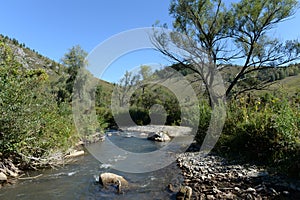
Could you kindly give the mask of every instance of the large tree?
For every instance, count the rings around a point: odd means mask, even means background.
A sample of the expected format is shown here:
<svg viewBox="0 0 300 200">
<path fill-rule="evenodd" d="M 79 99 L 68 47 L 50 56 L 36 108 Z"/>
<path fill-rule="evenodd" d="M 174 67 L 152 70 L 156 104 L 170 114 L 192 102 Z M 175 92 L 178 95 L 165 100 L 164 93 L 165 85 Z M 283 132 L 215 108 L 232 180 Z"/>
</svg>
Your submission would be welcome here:
<svg viewBox="0 0 300 200">
<path fill-rule="evenodd" d="M 268 81 L 258 81 L 255 77 L 255 72 L 267 68 L 280 67 L 299 59 L 300 47 L 298 40 L 286 41 L 280 41 L 275 38 L 271 38 L 269 33 L 278 24 L 290 18 L 296 11 L 299 3 L 295 0 L 242 0 L 227 7 L 221 0 L 172 0 L 170 7 L 170 15 L 175 19 L 173 24 L 174 31 L 167 33 L 156 33 L 154 37 L 154 43 L 159 51 L 172 58 L 176 62 L 198 74 L 206 88 L 212 102 L 218 101 L 218 96 L 213 88 L 220 83 L 216 79 L 219 71 L 229 67 L 233 63 L 240 65 L 233 70 L 229 70 L 233 78 L 227 83 L 224 93 L 227 98 L 252 89 L 263 89 L 266 85 Z M 183 53 L 174 52 L 174 46 L 182 50 Z M 182 36 L 183 32 L 187 37 Z"/>
<path fill-rule="evenodd" d="M 66 81 L 66 89 L 68 92 L 69 100 L 71 100 L 70 96 L 71 97 L 72 96 L 74 85 L 79 69 L 84 68 L 86 65 L 87 64 L 85 58 L 87 56 L 87 52 L 80 47 L 82 46 L 76 45 L 69 49 L 67 53 L 65 53 L 65 54 L 61 60 L 62 64 L 66 66 L 67 67 L 67 71 L 69 75 L 69 76 Z"/>
<path fill-rule="evenodd" d="M 56 95 L 56 99 L 58 104 L 60 104 L 64 102 L 69 102 L 71 101 L 75 82 L 79 69 L 84 67 L 86 65 L 85 60 L 86 55 L 87 57 L 87 53 L 78 45 L 76 45 L 69 49 L 64 55 L 61 59 L 61 63 L 67 68 L 63 68 L 66 73 L 62 73 L 58 80 L 57 81 L 52 83 L 52 90 Z"/>
</svg>

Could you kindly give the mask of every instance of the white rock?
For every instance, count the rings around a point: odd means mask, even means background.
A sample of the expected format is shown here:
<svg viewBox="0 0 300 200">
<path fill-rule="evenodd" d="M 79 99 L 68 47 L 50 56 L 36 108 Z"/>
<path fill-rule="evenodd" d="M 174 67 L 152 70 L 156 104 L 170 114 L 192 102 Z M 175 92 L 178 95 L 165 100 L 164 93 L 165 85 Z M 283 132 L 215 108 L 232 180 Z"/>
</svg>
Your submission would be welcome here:
<svg viewBox="0 0 300 200">
<path fill-rule="evenodd" d="M 246 192 L 253 193 L 257 191 L 253 188 L 249 187 L 246 191 Z"/>
<path fill-rule="evenodd" d="M 7 176 L 2 172 L 0 172 L 0 181 L 7 181 Z"/>
</svg>

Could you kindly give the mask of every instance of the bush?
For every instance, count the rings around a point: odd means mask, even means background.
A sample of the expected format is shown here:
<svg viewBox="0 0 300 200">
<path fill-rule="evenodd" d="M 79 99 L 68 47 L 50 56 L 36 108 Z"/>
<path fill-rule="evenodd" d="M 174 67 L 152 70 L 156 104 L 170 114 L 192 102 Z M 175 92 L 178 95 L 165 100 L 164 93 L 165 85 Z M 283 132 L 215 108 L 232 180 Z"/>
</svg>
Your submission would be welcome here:
<svg viewBox="0 0 300 200">
<path fill-rule="evenodd" d="M 299 104 L 295 104 L 296 101 L 292 100 L 288 100 L 286 96 L 282 95 L 276 97 L 268 93 L 266 96 L 253 98 L 241 97 L 236 100 L 229 103 L 227 113 L 227 117 L 221 138 L 219 142 L 219 146 L 225 146 L 229 147 L 231 152 L 241 155 L 248 160 L 257 161 L 271 165 L 276 165 L 283 169 L 288 169 L 297 159 L 299 163 L 299 157 L 295 157 L 295 155 L 299 155 L 299 138 L 300 134 L 299 111 Z"/>
<path fill-rule="evenodd" d="M 103 129 L 110 128 L 114 126 L 115 126 L 115 122 L 110 109 L 105 107 L 96 107 L 96 112 L 98 120 L 99 126 L 100 127 Z"/>
<path fill-rule="evenodd" d="M 228 102 L 226 111 L 227 115 L 222 133 L 214 150 L 224 155 L 247 161 L 255 162 L 269 166 L 275 166 L 276 169 L 294 176 L 300 177 L 300 114 L 300 101 L 299 94 L 289 97 L 282 93 L 275 95 L 267 93 L 263 96 L 242 96 L 234 100 Z M 200 118 L 198 132 L 195 139 L 201 145 L 207 132 L 211 117 L 211 109 L 207 101 L 202 101 L 199 108 L 200 114 Z"/>
<path fill-rule="evenodd" d="M 73 144 L 77 138 L 71 116 L 70 106 L 66 104 L 57 105 L 55 98 L 47 88 L 49 88 L 48 77 L 47 73 L 43 70 L 30 70 L 23 68 L 23 66 L 15 60 L 10 48 L 4 44 L 0 42 L 0 111 L 1 115 L 0 122 L 0 150 L 3 157 L 13 156 L 27 162 L 34 157 L 36 158 L 45 157 L 54 152 L 65 150 Z"/>
<path fill-rule="evenodd" d="M 198 128 L 197 133 L 195 137 L 196 142 L 200 144 L 202 144 L 203 141 L 205 137 L 206 136 L 210 121 L 211 117 L 211 113 L 212 111 L 208 101 L 201 101 L 199 105 L 200 105 L 199 109 L 199 113 L 200 115 Z"/>
</svg>

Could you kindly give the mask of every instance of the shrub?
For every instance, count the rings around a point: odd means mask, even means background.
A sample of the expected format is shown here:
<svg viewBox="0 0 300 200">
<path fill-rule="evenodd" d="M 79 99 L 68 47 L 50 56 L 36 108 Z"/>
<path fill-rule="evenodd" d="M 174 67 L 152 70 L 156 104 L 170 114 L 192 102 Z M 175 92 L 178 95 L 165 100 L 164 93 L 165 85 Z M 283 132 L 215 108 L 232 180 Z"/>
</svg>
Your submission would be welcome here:
<svg viewBox="0 0 300 200">
<path fill-rule="evenodd" d="M 299 151 L 299 138 L 300 134 L 299 121 L 299 106 L 294 103 L 295 101 L 287 99 L 285 95 L 280 95 L 274 96 L 268 93 L 265 96 L 253 98 L 241 97 L 236 100 L 229 103 L 226 122 L 223 130 L 223 134 L 219 142 L 219 145 L 229 147 L 231 152 L 241 155 L 249 160 L 253 160 L 272 165 L 276 165 L 282 168 L 289 168 L 293 162 L 297 159 L 294 155 Z"/>
<path fill-rule="evenodd" d="M 73 144 L 77 138 L 71 116 L 70 106 L 66 104 L 57 105 L 55 98 L 47 88 L 49 88 L 48 77 L 47 73 L 43 70 L 30 70 L 23 68 L 23 66 L 15 60 L 10 48 L 4 44 L 0 43 L 0 111 L 1 115 L 0 122 L 0 149 L 3 157 L 13 156 L 16 158 L 20 158 L 24 161 L 29 162 L 33 158 L 37 158 L 44 157 L 54 152 L 65 150 Z"/>
<path fill-rule="evenodd" d="M 199 118 L 199 123 L 197 133 L 195 137 L 196 142 L 200 144 L 202 144 L 203 141 L 205 136 L 206 136 L 210 121 L 211 117 L 211 108 L 208 101 L 202 101 L 198 104 L 200 105 L 199 110 L 200 117 Z"/>
</svg>

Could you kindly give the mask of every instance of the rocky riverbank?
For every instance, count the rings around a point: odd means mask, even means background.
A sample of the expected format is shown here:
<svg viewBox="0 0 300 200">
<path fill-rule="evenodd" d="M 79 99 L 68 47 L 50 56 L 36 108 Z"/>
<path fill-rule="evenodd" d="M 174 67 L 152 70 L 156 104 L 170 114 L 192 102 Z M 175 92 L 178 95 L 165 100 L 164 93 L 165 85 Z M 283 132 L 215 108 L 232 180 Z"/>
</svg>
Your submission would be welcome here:
<svg viewBox="0 0 300 200">
<path fill-rule="evenodd" d="M 18 179 L 33 179 L 37 177 L 21 177 L 25 175 L 26 170 L 45 168 L 50 168 L 50 167 L 54 168 L 62 166 L 68 163 L 74 162 L 76 157 L 84 155 L 85 151 L 81 150 L 81 146 L 76 148 L 80 150 L 72 149 L 70 149 L 65 156 L 63 153 L 57 153 L 50 156 L 46 158 L 39 158 L 31 157 L 32 160 L 31 163 L 26 165 L 22 166 L 22 163 L 17 164 L 14 164 L 13 160 L 8 158 L 6 159 L 1 159 L 0 157 L 0 189 L 2 188 L 1 187 L 7 184 L 12 184 L 16 183 Z"/>
<path fill-rule="evenodd" d="M 179 155 L 177 162 L 182 171 L 184 178 L 184 185 L 189 186 L 193 189 L 192 199 L 300 199 L 300 180 L 294 180 L 292 181 L 276 175 L 271 175 L 265 170 L 253 165 L 242 165 L 234 162 L 230 162 L 225 159 L 213 154 L 206 155 L 199 152 L 190 152 Z"/>
</svg>

